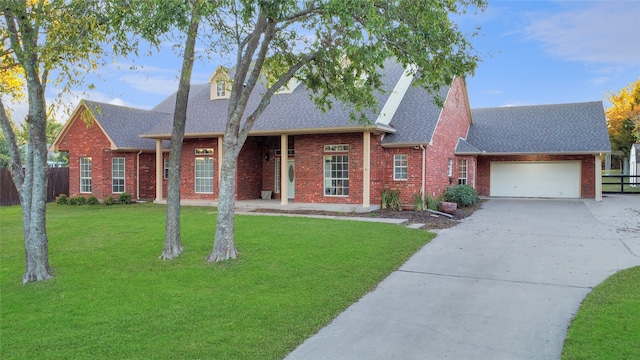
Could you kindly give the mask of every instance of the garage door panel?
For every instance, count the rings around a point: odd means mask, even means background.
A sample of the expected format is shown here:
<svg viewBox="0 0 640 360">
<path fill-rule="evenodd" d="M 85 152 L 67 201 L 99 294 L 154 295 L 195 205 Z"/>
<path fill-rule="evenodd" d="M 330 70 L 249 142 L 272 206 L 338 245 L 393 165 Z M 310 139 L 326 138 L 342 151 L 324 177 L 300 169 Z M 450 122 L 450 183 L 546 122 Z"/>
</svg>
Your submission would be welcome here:
<svg viewBox="0 0 640 360">
<path fill-rule="evenodd" d="M 560 198 L 580 198 L 581 168 L 581 161 L 559 161 L 557 162 L 491 162 L 490 196 L 507 197 L 537 197 Z"/>
</svg>

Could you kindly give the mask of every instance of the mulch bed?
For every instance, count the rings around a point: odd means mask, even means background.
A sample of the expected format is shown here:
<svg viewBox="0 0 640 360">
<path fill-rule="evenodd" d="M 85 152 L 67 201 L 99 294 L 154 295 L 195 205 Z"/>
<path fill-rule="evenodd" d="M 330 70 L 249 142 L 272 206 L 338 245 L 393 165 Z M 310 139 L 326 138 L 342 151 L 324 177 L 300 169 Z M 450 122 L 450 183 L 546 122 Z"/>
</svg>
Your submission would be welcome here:
<svg viewBox="0 0 640 360">
<path fill-rule="evenodd" d="M 336 216 L 353 217 L 368 217 L 408 219 L 408 224 L 417 223 L 421 223 L 426 225 L 422 229 L 440 229 L 449 228 L 455 226 L 459 220 L 466 218 L 482 207 L 482 203 L 486 200 L 480 200 L 477 204 L 470 206 L 457 209 L 452 219 L 448 217 L 434 214 L 427 211 L 419 211 L 407 210 L 401 211 L 386 209 L 382 209 L 370 212 L 359 213 L 353 212 L 340 212 L 326 211 L 304 210 L 292 210 L 262 209 L 256 210 L 256 212 L 298 214 Z"/>
</svg>

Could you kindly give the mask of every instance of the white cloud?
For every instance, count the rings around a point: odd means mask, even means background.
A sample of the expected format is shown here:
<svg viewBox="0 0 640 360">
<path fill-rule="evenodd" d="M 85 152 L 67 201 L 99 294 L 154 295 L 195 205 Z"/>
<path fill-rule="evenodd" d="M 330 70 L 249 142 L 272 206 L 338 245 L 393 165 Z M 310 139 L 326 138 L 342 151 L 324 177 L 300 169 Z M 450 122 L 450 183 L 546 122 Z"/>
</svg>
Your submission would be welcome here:
<svg viewBox="0 0 640 360">
<path fill-rule="evenodd" d="M 630 1 L 589 2 L 587 7 L 553 14 L 535 17 L 529 25 L 524 29 L 528 38 L 542 42 L 546 50 L 551 54 L 565 60 L 598 63 L 630 65 L 640 65 L 640 42 L 637 37 L 640 32 L 640 2 Z"/>
</svg>

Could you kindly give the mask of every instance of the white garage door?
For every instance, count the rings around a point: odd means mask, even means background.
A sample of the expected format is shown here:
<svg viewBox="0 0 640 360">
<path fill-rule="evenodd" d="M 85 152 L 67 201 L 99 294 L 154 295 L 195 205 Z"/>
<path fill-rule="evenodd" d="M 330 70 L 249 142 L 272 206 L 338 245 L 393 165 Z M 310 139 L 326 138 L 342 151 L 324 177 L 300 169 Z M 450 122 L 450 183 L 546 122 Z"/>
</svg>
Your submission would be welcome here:
<svg viewBox="0 0 640 360">
<path fill-rule="evenodd" d="M 581 180 L 581 161 L 558 161 L 556 162 L 490 162 L 490 195 L 498 197 L 532 197 L 555 198 L 580 198 Z"/>
</svg>

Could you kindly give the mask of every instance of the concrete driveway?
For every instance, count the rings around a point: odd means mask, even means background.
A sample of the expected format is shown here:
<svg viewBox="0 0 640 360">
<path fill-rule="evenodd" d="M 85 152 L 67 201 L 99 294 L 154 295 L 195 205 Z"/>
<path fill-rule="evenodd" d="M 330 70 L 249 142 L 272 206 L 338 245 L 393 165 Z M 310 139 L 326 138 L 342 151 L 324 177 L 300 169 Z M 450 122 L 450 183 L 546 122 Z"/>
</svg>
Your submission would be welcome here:
<svg viewBox="0 0 640 360">
<path fill-rule="evenodd" d="M 483 208 L 454 228 L 441 231 L 437 237 L 387 278 L 372 292 L 350 307 L 332 322 L 292 352 L 286 359 L 554 359 L 559 357 L 567 329 L 581 302 L 592 288 L 619 270 L 640 265 L 640 196 L 609 196 L 599 203 L 589 200 L 529 200 L 493 199 L 486 202 Z"/>
</svg>

